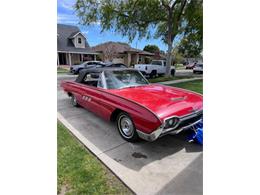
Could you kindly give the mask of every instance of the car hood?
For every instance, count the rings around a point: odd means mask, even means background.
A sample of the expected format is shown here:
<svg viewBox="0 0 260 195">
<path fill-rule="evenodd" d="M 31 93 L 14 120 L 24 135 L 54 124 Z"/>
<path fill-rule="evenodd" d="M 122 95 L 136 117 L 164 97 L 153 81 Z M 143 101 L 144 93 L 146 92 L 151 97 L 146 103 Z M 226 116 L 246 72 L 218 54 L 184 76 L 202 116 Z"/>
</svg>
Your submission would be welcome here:
<svg viewBox="0 0 260 195">
<path fill-rule="evenodd" d="M 114 89 L 108 90 L 112 93 L 140 104 L 150 110 L 154 113 L 162 120 L 170 116 L 176 115 L 180 117 L 202 109 L 202 104 L 203 98 L 200 94 L 190 91 L 178 88 L 157 84 L 149 84 L 149 85 L 134 87 L 122 89 Z"/>
</svg>

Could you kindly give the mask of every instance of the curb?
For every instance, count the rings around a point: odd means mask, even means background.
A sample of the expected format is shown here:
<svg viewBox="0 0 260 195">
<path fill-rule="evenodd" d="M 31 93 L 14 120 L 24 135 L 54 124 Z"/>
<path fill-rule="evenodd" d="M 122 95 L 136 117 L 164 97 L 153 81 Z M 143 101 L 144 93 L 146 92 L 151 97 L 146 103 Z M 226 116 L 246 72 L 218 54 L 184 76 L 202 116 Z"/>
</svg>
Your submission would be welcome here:
<svg viewBox="0 0 260 195">
<path fill-rule="evenodd" d="M 99 155 L 104 153 L 93 144 L 86 138 L 75 128 L 58 112 L 57 113 L 57 117 L 58 121 L 59 121 L 69 130 L 72 135 L 73 136 L 91 153 L 115 176 L 118 180 L 122 182 L 122 184 L 128 188 L 133 194 L 137 194 L 130 187 L 107 165 L 105 161 L 102 160 L 99 156 Z"/>
</svg>

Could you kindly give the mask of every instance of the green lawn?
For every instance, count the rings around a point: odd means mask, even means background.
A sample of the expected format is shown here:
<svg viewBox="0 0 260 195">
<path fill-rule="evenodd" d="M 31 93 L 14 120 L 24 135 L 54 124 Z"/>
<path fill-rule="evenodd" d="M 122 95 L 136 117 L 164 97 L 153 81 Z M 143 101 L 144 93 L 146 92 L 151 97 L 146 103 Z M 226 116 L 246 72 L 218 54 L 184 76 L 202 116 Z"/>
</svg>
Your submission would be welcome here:
<svg viewBox="0 0 260 195">
<path fill-rule="evenodd" d="M 182 88 L 183 88 L 197 92 L 203 94 L 203 80 L 194 80 L 196 81 L 191 81 L 180 83 L 178 83 L 170 85 L 171 86 Z"/>
<path fill-rule="evenodd" d="M 57 70 L 58 75 L 59 74 L 68 73 L 70 71 L 64 68 L 58 67 Z"/>
<path fill-rule="evenodd" d="M 182 70 L 186 68 L 183 64 L 176 64 L 175 66 L 176 70 Z"/>
<path fill-rule="evenodd" d="M 73 136 L 69 132 L 59 121 L 57 125 L 58 147 L 58 194 L 75 194 L 133 194 L 130 190 L 122 184 L 120 180 L 113 175 L 97 158 L 93 155 Z"/>
<path fill-rule="evenodd" d="M 151 79 L 149 79 L 147 80 L 151 83 L 161 82 L 173 80 L 178 80 L 183 79 L 194 78 L 190 76 L 177 76 L 179 77 L 173 76 L 175 77 L 159 77 Z"/>
</svg>

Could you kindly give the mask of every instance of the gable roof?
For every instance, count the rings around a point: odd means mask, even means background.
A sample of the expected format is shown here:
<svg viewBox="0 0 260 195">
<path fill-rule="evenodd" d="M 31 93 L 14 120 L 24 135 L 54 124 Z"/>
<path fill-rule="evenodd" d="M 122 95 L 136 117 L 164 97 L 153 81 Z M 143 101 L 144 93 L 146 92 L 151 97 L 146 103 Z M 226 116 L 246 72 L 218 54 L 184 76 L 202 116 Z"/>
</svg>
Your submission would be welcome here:
<svg viewBox="0 0 260 195">
<path fill-rule="evenodd" d="M 58 33 L 57 40 L 57 50 L 61 52 L 61 51 L 65 52 L 78 53 L 85 53 L 92 54 L 93 52 L 90 47 L 86 39 L 85 40 L 85 48 L 76 48 L 73 43 L 71 39 L 71 37 L 75 36 L 79 33 L 81 33 L 79 28 L 76 26 L 61 24 L 57 24 L 57 35 Z"/>
<path fill-rule="evenodd" d="M 120 53 L 125 53 L 129 52 L 134 53 L 138 53 L 142 55 L 148 55 L 153 56 L 154 54 L 149 52 L 138 49 L 132 48 L 129 44 L 121 42 L 114 42 L 111 41 L 107 42 L 97 45 L 93 47 L 92 48 L 93 51 L 98 52 L 103 52 L 109 47 L 115 51 L 113 52 Z"/>
<path fill-rule="evenodd" d="M 75 38 L 78 34 L 81 34 L 86 40 L 86 38 L 83 33 L 82 34 L 79 30 L 78 32 L 73 32 L 70 36 L 69 38 L 71 39 Z"/>
</svg>

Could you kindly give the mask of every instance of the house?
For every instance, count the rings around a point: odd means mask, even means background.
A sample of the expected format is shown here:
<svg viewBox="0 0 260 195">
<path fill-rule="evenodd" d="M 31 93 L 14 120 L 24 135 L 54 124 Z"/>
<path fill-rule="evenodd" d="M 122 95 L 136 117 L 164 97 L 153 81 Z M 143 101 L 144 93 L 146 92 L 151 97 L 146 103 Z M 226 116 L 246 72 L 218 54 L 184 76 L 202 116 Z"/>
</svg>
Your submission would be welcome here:
<svg viewBox="0 0 260 195">
<path fill-rule="evenodd" d="M 57 27 L 57 64 L 60 65 L 69 65 L 78 64 L 84 61 L 91 60 L 96 60 L 96 55 L 98 55 L 98 53 L 92 51 L 88 43 L 86 38 L 83 33 L 82 33 L 78 27 L 69 25 L 62 24 L 58 24 Z"/>
<path fill-rule="evenodd" d="M 166 55 L 164 51 L 159 51 L 158 53 L 158 51 L 153 54 L 155 54 L 154 57 L 155 60 L 166 60 Z"/>
<path fill-rule="evenodd" d="M 92 47 L 92 51 L 95 52 L 101 53 L 101 59 L 106 62 L 123 63 L 129 66 L 135 64 L 148 62 L 146 61 L 150 59 L 155 55 L 151 53 L 137 49 L 130 47 L 130 45 L 126 43 L 119 42 L 115 42 L 109 41 L 111 42 L 106 42 Z"/>
</svg>

